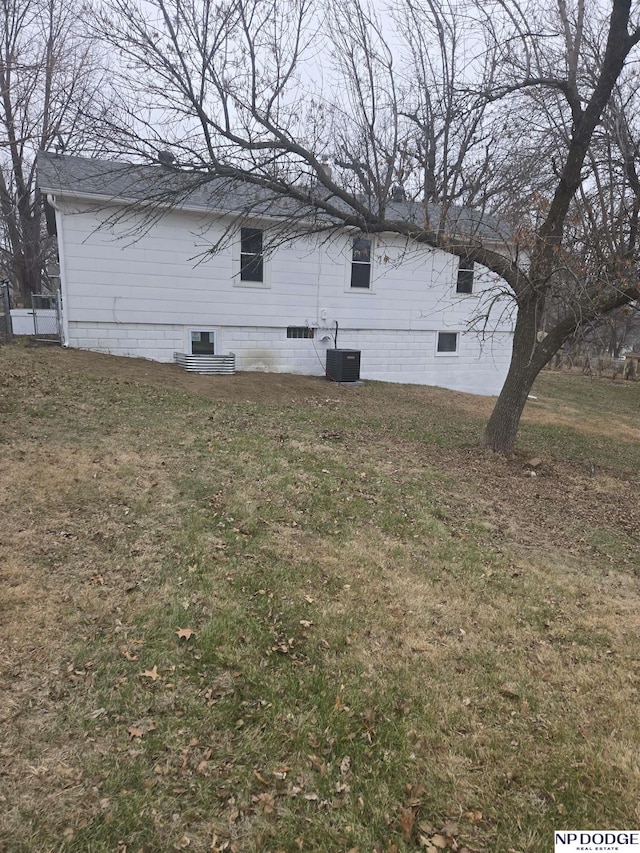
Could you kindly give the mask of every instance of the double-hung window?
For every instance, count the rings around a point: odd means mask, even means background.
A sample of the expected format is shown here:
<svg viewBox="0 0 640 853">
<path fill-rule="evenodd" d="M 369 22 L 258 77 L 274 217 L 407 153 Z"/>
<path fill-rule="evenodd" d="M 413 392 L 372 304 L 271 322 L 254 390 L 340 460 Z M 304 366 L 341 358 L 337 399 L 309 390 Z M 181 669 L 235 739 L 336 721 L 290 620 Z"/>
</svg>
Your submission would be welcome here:
<svg viewBox="0 0 640 853">
<path fill-rule="evenodd" d="M 459 294 L 473 294 L 474 269 L 474 261 L 466 257 L 462 257 L 459 261 L 456 286 L 456 292 Z"/>
<path fill-rule="evenodd" d="M 371 266 L 372 240 L 365 238 L 353 238 L 352 247 L 351 277 L 350 284 L 351 288 L 364 289 L 370 289 L 371 285 Z"/>
<path fill-rule="evenodd" d="M 263 283 L 264 277 L 263 230 L 255 228 L 243 227 L 241 231 L 240 274 L 241 281 Z"/>
</svg>

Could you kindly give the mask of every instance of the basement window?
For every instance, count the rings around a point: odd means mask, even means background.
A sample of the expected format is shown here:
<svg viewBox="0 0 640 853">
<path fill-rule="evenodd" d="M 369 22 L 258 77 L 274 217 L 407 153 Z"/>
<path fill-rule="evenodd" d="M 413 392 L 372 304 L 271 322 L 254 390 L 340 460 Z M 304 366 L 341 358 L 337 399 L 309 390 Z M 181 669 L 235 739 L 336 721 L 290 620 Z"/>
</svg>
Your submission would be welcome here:
<svg viewBox="0 0 640 853">
<path fill-rule="evenodd" d="M 306 326 L 289 326 L 287 329 L 287 339 L 314 339 L 314 330 L 313 328 Z"/>
<path fill-rule="evenodd" d="M 358 238 L 354 238 L 352 244 L 351 282 L 350 283 L 351 288 L 362 289 L 370 289 L 371 275 L 371 256 L 372 242 L 370 239 Z"/>
<path fill-rule="evenodd" d="M 454 332 L 439 332 L 437 338 L 437 353 L 446 354 L 453 354 L 457 353 L 458 343 L 458 333 Z"/>
<path fill-rule="evenodd" d="M 242 227 L 241 234 L 240 275 L 241 281 L 262 283 L 264 278 L 263 232 L 261 229 Z"/>
<path fill-rule="evenodd" d="M 474 262 L 468 258 L 460 258 L 458 267 L 456 287 L 456 292 L 459 294 L 473 294 L 474 269 Z"/>
<path fill-rule="evenodd" d="M 197 331 L 193 330 L 190 334 L 191 342 L 191 355 L 211 355 L 215 354 L 214 337 L 215 333 L 212 331 Z"/>
</svg>

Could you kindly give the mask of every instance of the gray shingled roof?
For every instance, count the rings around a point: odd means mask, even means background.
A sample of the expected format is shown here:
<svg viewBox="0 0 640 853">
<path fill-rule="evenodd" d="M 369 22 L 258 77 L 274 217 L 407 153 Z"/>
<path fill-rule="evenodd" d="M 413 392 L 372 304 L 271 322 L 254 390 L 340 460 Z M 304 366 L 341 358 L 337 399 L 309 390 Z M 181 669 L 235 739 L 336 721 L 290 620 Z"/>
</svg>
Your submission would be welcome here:
<svg viewBox="0 0 640 853">
<path fill-rule="evenodd" d="M 144 165 L 75 157 L 39 152 L 37 160 L 37 183 L 42 192 L 71 196 L 86 195 L 107 200 L 122 200 L 189 207 L 198 209 L 237 212 L 245 211 L 249 205 L 257 213 L 285 216 L 293 211 L 294 205 L 286 199 L 278 198 L 278 209 L 274 209 L 274 200 L 258 188 L 249 184 L 213 177 L 208 174 L 182 171 L 161 165 Z"/>
<path fill-rule="evenodd" d="M 162 165 L 145 165 L 90 159 L 40 152 L 37 161 L 38 186 L 42 192 L 70 196 L 88 196 L 108 200 L 122 200 L 160 205 L 167 204 L 177 207 L 183 206 L 196 209 L 281 217 L 312 215 L 314 210 L 311 204 L 306 209 L 298 202 L 282 196 L 276 196 L 254 185 L 201 173 L 183 171 Z M 453 233 L 471 235 L 496 240 L 508 240 L 512 230 L 492 217 L 471 209 L 452 206 L 447 215 L 449 230 Z M 388 203 L 386 213 L 387 220 L 398 220 L 417 224 L 423 221 L 424 211 L 421 204 L 409 201 Z M 438 219 L 439 209 L 430 204 L 430 218 L 432 222 Z"/>
</svg>

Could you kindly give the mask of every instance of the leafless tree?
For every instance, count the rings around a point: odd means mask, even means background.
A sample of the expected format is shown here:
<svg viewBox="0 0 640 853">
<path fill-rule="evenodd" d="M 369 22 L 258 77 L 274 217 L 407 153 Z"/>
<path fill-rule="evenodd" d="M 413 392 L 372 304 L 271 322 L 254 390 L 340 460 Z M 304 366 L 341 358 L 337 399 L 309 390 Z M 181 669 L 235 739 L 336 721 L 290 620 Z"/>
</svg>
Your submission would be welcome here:
<svg viewBox="0 0 640 853">
<path fill-rule="evenodd" d="M 505 280 L 517 307 L 511 366 L 483 438 L 486 446 L 497 451 L 512 452 L 522 411 L 535 377 L 564 342 L 614 309 L 638 297 L 637 264 L 636 148 L 625 143 L 621 119 L 635 104 L 627 66 L 640 34 L 629 0 L 490 0 L 396 0 L 384 14 L 363 0 L 311 4 L 310 0 L 152 0 L 109 0 L 109 11 L 99 16 L 98 26 L 126 66 L 137 129 L 138 150 L 150 155 L 169 147 L 176 157 L 176 168 L 200 181 L 226 177 L 260 189 L 260 198 L 287 199 L 298 220 L 319 229 L 348 226 L 368 233 L 393 232 L 484 265 Z M 492 236 L 479 226 L 484 211 L 499 215 L 512 223 L 509 241 L 500 228 Z M 476 210 L 476 221 L 460 216 L 461 204 Z"/>
<path fill-rule="evenodd" d="M 20 300 L 28 300 L 31 293 L 40 290 L 46 251 L 46 242 L 42 218 L 42 205 L 35 186 L 35 155 L 38 150 L 93 151 L 104 149 L 103 120 L 113 118 L 111 106 L 107 99 L 108 83 L 98 60 L 95 48 L 83 34 L 82 7 L 73 0 L 0 0 L 0 245 L 0 269 L 11 281 Z"/>
<path fill-rule="evenodd" d="M 600 358 L 605 355 L 613 359 L 619 359 L 625 350 L 635 348 L 640 341 L 640 309 L 636 302 L 629 304 L 613 310 L 603 321 L 592 328 L 584 328 L 574 339 L 569 341 L 572 351 L 583 352 Z"/>
</svg>

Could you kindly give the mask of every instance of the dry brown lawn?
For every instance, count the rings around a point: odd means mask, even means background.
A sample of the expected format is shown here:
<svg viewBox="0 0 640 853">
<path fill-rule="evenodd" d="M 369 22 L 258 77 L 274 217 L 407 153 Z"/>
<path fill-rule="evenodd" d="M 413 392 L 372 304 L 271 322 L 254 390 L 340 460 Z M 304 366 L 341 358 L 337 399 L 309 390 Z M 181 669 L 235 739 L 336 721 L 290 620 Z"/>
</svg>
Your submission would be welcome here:
<svg viewBox="0 0 640 853">
<path fill-rule="evenodd" d="M 576 378 L 545 377 L 525 418 L 523 452 L 509 461 L 478 450 L 474 442 L 492 401 L 437 389 L 367 384 L 356 391 L 306 377 L 242 374 L 232 377 L 196 377 L 169 366 L 86 353 L 0 348 L 0 515 L 0 849 L 4 851 L 326 850 L 393 853 L 407 850 L 550 851 L 553 828 L 632 828 L 640 822 L 639 695 L 640 681 L 640 495 L 638 471 L 637 387 L 602 386 L 602 395 L 627 394 L 619 414 L 580 405 Z M 526 464 L 533 454 L 544 460 L 534 477 Z M 195 631 L 189 640 L 175 636 L 181 626 Z"/>
</svg>

